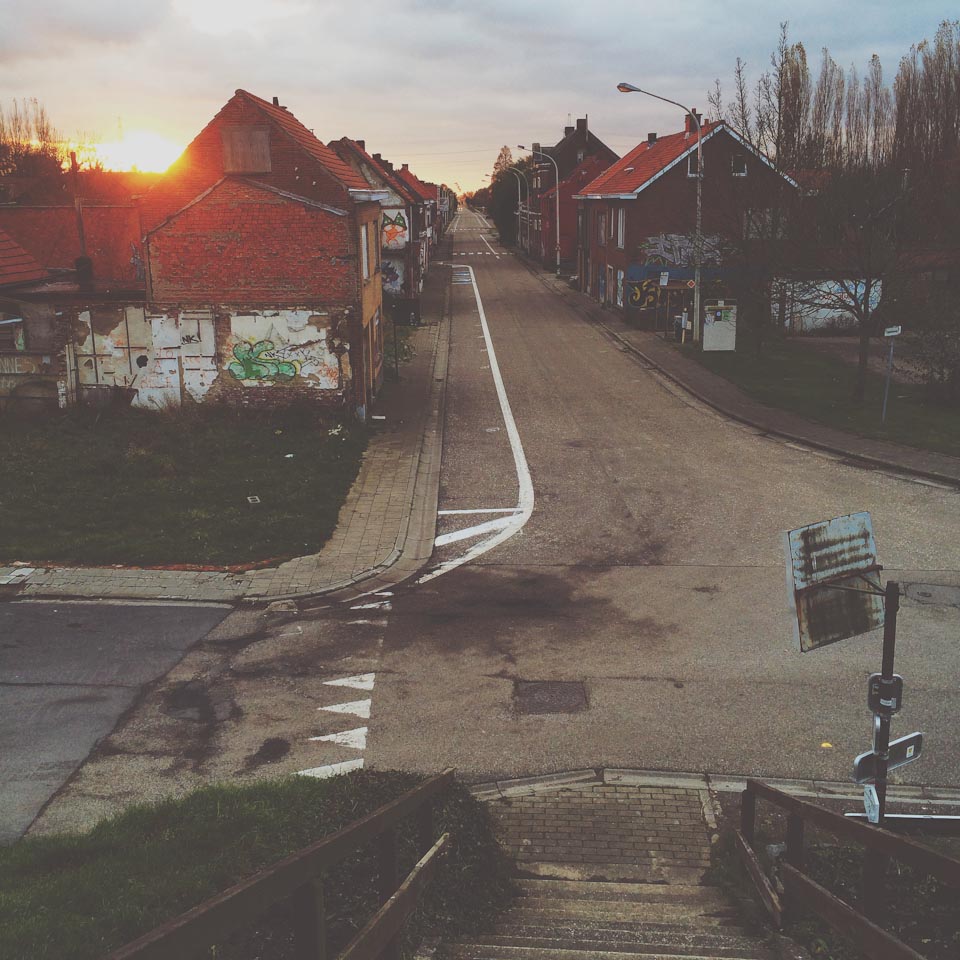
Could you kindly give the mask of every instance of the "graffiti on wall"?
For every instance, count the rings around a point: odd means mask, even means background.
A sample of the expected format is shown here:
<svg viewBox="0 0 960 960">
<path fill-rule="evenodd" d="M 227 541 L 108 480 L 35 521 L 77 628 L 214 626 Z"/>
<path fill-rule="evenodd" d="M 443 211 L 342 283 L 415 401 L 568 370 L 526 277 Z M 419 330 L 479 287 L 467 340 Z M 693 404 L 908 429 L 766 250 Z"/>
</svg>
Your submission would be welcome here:
<svg viewBox="0 0 960 960">
<path fill-rule="evenodd" d="M 228 365 L 228 370 L 235 379 L 242 381 L 261 381 L 282 382 L 291 380 L 299 374 L 299 362 L 283 360 L 275 355 L 276 346 L 272 340 L 262 340 L 255 343 L 242 341 L 233 347 L 233 355 L 236 359 Z"/>
<path fill-rule="evenodd" d="M 405 248 L 409 239 L 409 226 L 404 209 L 394 210 L 393 216 L 389 210 L 383 210 L 382 227 L 382 244 L 385 249 L 401 249 Z"/>
<path fill-rule="evenodd" d="M 695 261 L 695 245 L 693 236 L 678 234 L 661 234 L 646 238 L 639 246 L 646 264 L 651 265 L 678 266 L 693 265 Z M 717 237 L 703 236 L 703 263 L 719 264 L 722 259 L 721 239 Z"/>
<path fill-rule="evenodd" d="M 404 264 L 400 261 L 394 261 L 383 259 L 381 265 L 381 271 L 383 291 L 396 296 L 402 295 L 403 291 Z"/>
</svg>

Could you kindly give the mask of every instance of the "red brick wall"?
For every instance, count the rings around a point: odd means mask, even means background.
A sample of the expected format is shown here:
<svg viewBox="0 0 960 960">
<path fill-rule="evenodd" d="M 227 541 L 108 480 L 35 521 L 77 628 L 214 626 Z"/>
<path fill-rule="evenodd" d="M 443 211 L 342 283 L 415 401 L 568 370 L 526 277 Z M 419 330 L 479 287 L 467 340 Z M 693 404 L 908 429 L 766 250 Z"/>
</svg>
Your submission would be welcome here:
<svg viewBox="0 0 960 960">
<path fill-rule="evenodd" d="M 312 208 L 231 179 L 148 237 L 149 258 L 148 299 L 154 302 L 206 303 L 211 302 L 235 302 L 296 304 L 315 301 L 329 304 L 358 302 L 359 268 L 351 218 Z"/>
</svg>

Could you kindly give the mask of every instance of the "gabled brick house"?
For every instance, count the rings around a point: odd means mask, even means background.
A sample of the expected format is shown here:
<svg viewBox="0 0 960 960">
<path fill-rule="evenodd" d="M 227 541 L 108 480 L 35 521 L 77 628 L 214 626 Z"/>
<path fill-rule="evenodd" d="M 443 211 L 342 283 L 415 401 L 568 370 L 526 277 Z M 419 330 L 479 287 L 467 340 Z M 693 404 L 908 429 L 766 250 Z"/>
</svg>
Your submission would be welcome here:
<svg viewBox="0 0 960 960">
<path fill-rule="evenodd" d="M 169 358 L 171 385 L 175 374 L 189 395 L 247 403 L 272 402 L 301 395 L 351 408 L 363 418 L 382 378 L 382 299 L 380 277 L 380 193 L 275 100 L 271 103 L 239 89 L 144 199 L 141 210 L 146 252 L 149 319 L 171 345 L 190 349 L 190 364 L 183 363 L 184 353 Z"/>
<path fill-rule="evenodd" d="M 674 316 L 692 308 L 696 209 L 697 145 L 696 127 L 688 116 L 684 131 L 662 137 L 653 134 L 578 192 L 578 270 L 580 291 L 611 307 L 624 310 L 631 321 L 642 326 L 666 328 Z M 765 238 L 749 236 L 752 227 L 779 208 L 786 193 L 797 189 L 797 184 L 776 170 L 772 163 L 723 122 L 702 122 L 703 176 L 702 192 L 703 254 L 702 280 L 704 296 L 735 296 L 735 275 L 749 256 L 750 245 Z"/>
<path fill-rule="evenodd" d="M 429 250 L 427 205 L 412 186 L 397 174 L 392 165 L 378 154 L 368 155 L 364 140 L 356 141 L 345 137 L 328 145 L 364 178 L 371 188 L 383 191 L 384 198 L 381 202 L 381 277 L 385 310 L 396 323 L 419 322 L 421 313 L 421 296 Z"/>
</svg>

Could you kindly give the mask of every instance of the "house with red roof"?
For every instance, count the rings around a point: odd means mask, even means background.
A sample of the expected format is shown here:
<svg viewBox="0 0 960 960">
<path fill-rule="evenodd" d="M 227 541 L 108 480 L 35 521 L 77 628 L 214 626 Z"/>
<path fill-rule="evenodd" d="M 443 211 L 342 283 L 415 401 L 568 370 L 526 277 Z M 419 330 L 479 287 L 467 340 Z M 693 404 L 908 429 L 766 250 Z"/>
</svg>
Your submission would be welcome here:
<svg viewBox="0 0 960 960">
<path fill-rule="evenodd" d="M 385 193 L 381 203 L 381 279 L 385 312 L 396 323 L 418 323 L 421 315 L 421 296 L 429 253 L 429 206 L 416 189 L 394 169 L 392 164 L 380 155 L 367 153 L 365 141 L 345 138 L 329 143 L 330 148 L 359 173 L 370 186 Z"/>
<path fill-rule="evenodd" d="M 383 377 L 380 199 L 385 197 L 280 104 L 239 89 L 137 204 L 100 207 L 76 198 L 75 208 L 0 207 L 0 226 L 51 275 L 17 289 L 14 310 L 21 311 L 27 350 L 39 342 L 50 362 L 53 396 L 64 403 L 121 398 L 140 406 L 163 407 L 189 401 L 215 400 L 242 405 L 283 403 L 302 398 L 365 415 Z"/>
<path fill-rule="evenodd" d="M 688 115 L 683 131 L 661 137 L 654 133 L 578 191 L 578 271 L 580 290 L 609 307 L 623 310 L 632 323 L 664 329 L 683 311 L 692 309 L 696 223 L 698 160 L 696 125 Z M 702 184 L 703 282 L 704 299 L 735 295 L 733 274 L 742 264 L 751 239 L 747 225 L 764 222 L 798 186 L 724 122 L 702 122 L 703 180 Z"/>
</svg>

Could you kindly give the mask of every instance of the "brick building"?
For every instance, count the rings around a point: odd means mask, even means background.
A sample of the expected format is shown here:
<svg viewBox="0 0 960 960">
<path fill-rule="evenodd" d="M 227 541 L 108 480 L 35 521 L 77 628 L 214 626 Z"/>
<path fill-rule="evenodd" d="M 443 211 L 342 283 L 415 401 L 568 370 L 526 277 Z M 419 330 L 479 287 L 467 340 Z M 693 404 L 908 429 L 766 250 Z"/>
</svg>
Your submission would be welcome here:
<svg viewBox="0 0 960 960">
<path fill-rule="evenodd" d="M 676 315 L 692 308 L 696 209 L 697 147 L 696 127 L 688 116 L 684 131 L 659 138 L 655 133 L 578 192 L 578 272 L 581 291 L 611 307 L 624 310 L 632 321 L 644 326 L 665 328 Z M 735 274 L 749 256 L 751 243 L 763 239 L 750 233 L 781 205 L 785 192 L 798 188 L 792 180 L 776 171 L 769 159 L 754 149 L 723 122 L 702 123 L 703 166 L 702 215 L 704 241 L 702 277 L 704 296 L 735 296 Z"/>
</svg>

